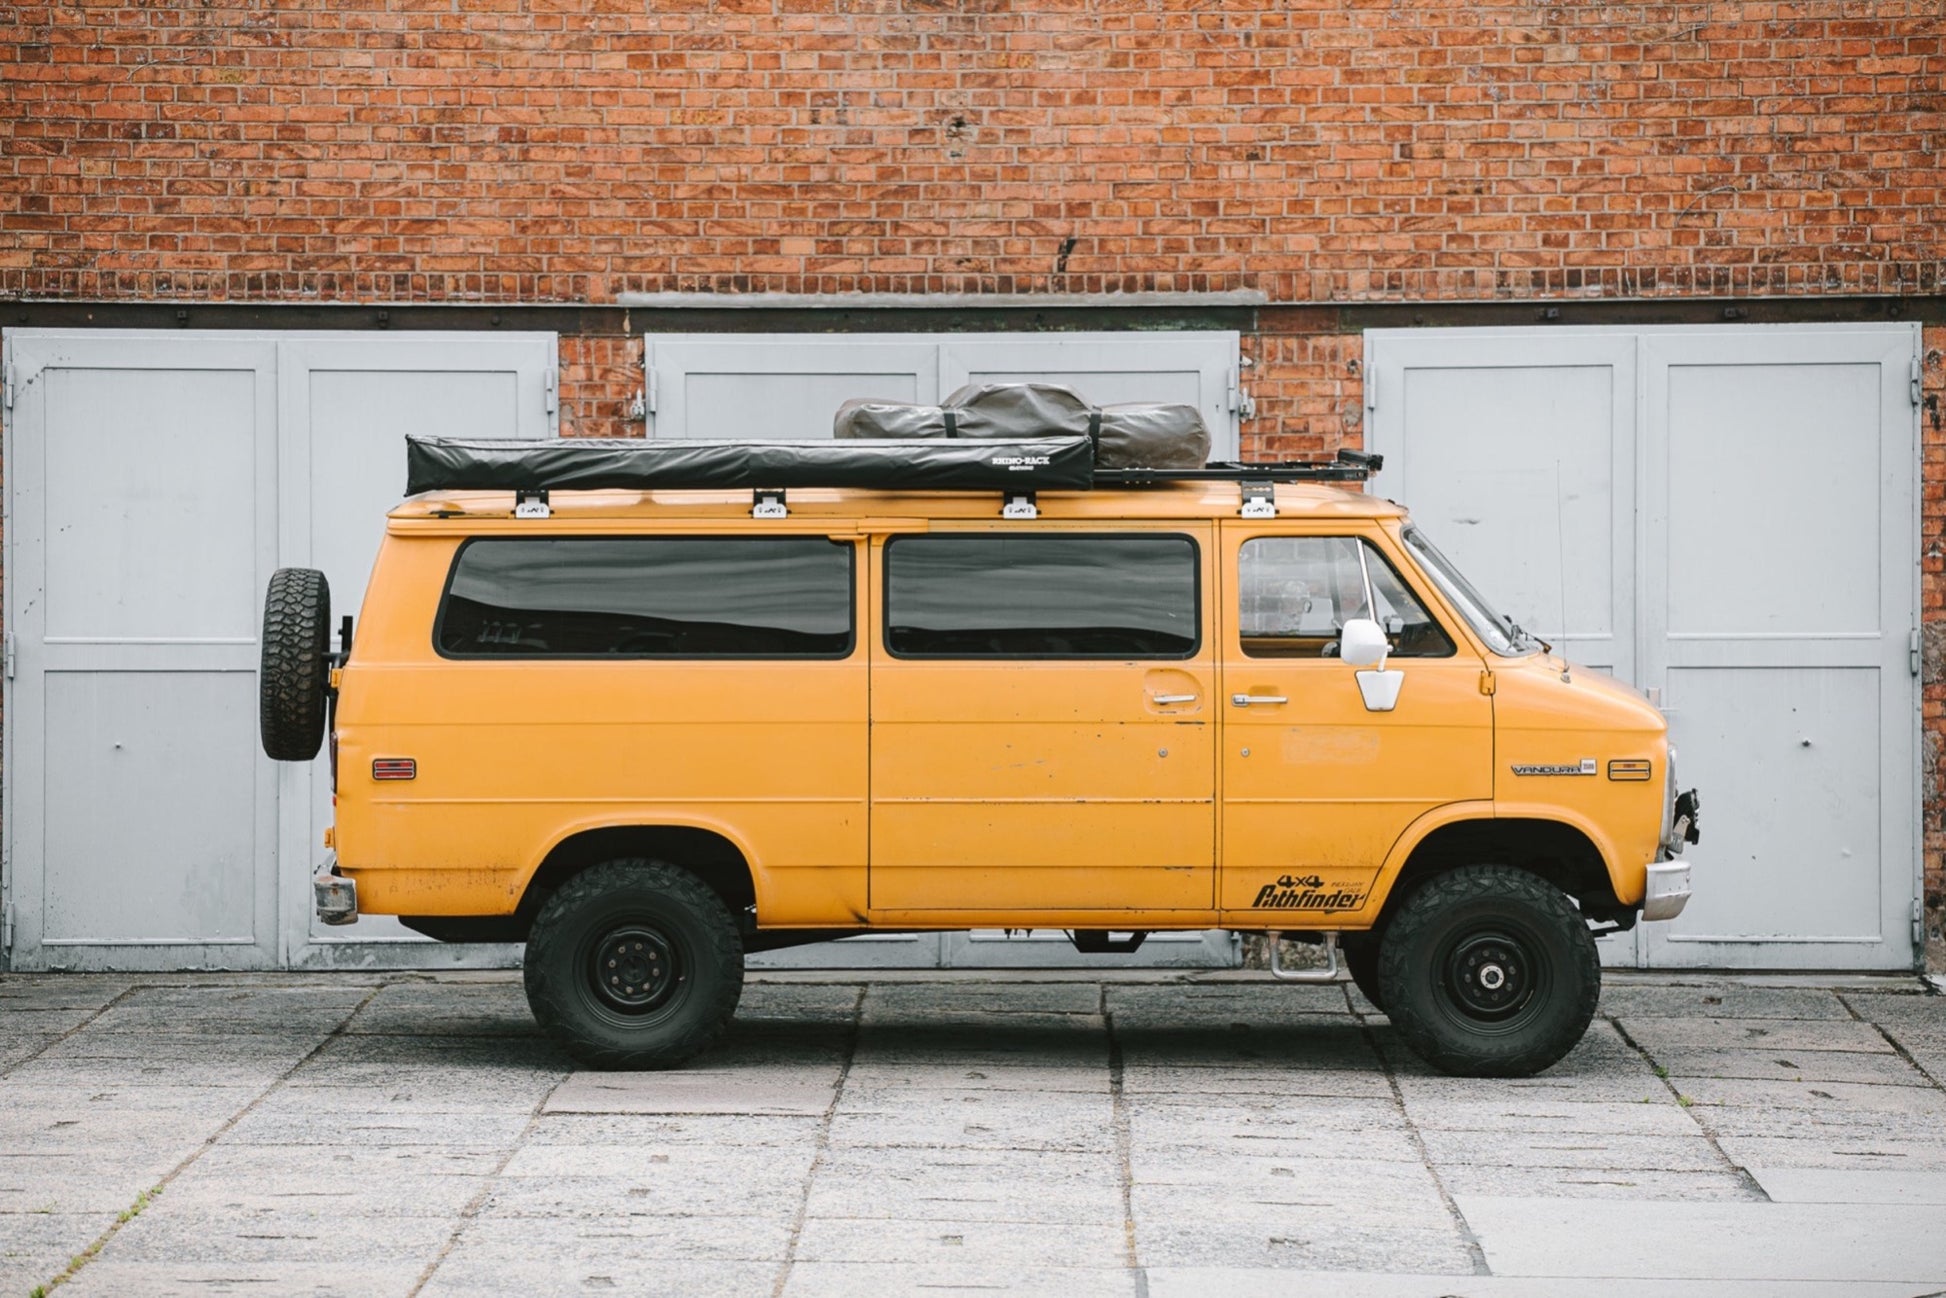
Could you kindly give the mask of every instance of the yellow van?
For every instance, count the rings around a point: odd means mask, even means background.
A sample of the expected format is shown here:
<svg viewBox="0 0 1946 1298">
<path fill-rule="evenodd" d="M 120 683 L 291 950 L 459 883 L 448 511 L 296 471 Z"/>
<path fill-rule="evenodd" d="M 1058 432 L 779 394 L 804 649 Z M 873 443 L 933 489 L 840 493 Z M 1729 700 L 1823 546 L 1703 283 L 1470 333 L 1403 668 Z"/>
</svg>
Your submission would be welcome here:
<svg viewBox="0 0 1946 1298">
<path fill-rule="evenodd" d="M 869 931 L 1065 928 L 1083 950 L 1128 950 L 1150 931 L 1225 928 L 1325 943 L 1326 970 L 1275 970 L 1296 980 L 1348 974 L 1429 1064 L 1460 1075 L 1526 1075 L 1553 1064 L 1581 1038 L 1600 990 L 1594 935 L 1676 915 L 1686 902 L 1697 799 L 1677 790 L 1663 716 L 1636 692 L 1563 660 L 1497 613 L 1396 505 L 1335 484 L 1369 472 L 1369 460 L 1091 475 L 1079 490 L 1042 445 L 980 446 L 984 478 L 856 472 L 858 455 L 894 464 L 900 442 L 764 459 L 719 446 L 710 473 L 669 471 L 692 446 L 559 442 L 462 446 L 463 471 L 414 475 L 418 492 L 391 513 L 356 627 L 328 657 L 329 591 L 320 572 L 280 570 L 266 596 L 262 720 L 271 757 L 309 760 L 328 736 L 337 816 L 315 890 L 327 922 L 386 913 L 441 941 L 525 941 L 525 984 L 536 1019 L 572 1054 L 595 1067 L 668 1067 L 706 1048 L 735 1012 L 746 953 Z"/>
</svg>

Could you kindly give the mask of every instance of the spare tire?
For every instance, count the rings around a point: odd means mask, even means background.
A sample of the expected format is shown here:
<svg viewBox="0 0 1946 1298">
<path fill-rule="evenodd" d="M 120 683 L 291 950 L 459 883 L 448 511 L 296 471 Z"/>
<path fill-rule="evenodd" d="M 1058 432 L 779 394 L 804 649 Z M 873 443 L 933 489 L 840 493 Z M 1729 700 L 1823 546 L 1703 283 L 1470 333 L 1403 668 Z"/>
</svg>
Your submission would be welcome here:
<svg viewBox="0 0 1946 1298">
<path fill-rule="evenodd" d="M 328 673 L 330 598 L 327 580 L 321 571 L 295 568 L 277 570 L 269 581 L 264 608 L 260 681 L 260 726 L 262 746 L 269 757 L 281 761 L 305 761 L 317 756 L 324 735 Z"/>
</svg>

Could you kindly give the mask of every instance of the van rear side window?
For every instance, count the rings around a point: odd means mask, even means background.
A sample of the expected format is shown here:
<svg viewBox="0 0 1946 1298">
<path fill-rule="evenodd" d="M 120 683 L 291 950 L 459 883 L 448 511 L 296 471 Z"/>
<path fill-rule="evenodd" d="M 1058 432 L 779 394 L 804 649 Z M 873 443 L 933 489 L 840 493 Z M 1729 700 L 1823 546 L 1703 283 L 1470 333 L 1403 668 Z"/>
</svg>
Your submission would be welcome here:
<svg viewBox="0 0 1946 1298">
<path fill-rule="evenodd" d="M 457 556 L 435 627 L 435 646 L 443 656 L 461 658 L 843 658 L 853 647 L 853 545 L 820 538 L 624 538 L 478 539 L 464 545 Z"/>
<path fill-rule="evenodd" d="M 887 649 L 901 657 L 978 658 L 1190 658 L 1201 644 L 1196 542 L 1185 536 L 935 535 L 894 538 L 887 546 Z"/>
</svg>

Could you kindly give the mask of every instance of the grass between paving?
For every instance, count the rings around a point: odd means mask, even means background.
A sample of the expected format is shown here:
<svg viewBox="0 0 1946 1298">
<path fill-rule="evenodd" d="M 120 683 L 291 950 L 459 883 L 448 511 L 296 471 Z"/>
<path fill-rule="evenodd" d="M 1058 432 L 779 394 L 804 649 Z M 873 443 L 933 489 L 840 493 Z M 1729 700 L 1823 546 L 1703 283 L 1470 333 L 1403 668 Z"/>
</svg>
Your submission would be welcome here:
<svg viewBox="0 0 1946 1298">
<path fill-rule="evenodd" d="M 93 1259 L 121 1227 L 140 1215 L 152 1201 L 163 1193 L 164 1185 L 160 1183 L 150 1189 L 140 1192 L 129 1207 L 121 1212 L 114 1223 L 81 1252 L 72 1257 L 66 1267 L 44 1284 L 37 1286 L 30 1291 L 29 1298 L 44 1298 L 69 1280 Z"/>
</svg>

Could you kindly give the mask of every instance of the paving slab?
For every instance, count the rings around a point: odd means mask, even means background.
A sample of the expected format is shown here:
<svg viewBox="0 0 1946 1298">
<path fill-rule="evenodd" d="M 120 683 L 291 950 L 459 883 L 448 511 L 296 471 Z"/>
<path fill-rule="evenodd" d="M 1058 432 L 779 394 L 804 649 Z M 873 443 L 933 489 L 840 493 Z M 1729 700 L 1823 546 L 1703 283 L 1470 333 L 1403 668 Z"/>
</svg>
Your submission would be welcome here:
<svg viewBox="0 0 1946 1298">
<path fill-rule="evenodd" d="M 1837 994 L 1832 990 L 1741 986 L 1714 980 L 1699 983 L 1652 985 L 1609 985 L 1602 990 L 1598 1013 L 1623 1018 L 1663 1018 L 1737 1020 L 1772 1019 L 1848 1020 L 1853 1017 Z"/>
<path fill-rule="evenodd" d="M 1622 1203 L 1466 1196 L 1457 1201 L 1496 1275 L 1604 1278 L 1640 1276 L 1649 1245 L 1658 1275 L 1672 1279 L 1813 1280 L 1845 1282 L 1868 1280 L 1932 1283 L 1946 1281 L 1946 1233 L 1936 1230 L 1937 1210 L 1929 1206 L 1768 1203 Z"/>
<path fill-rule="evenodd" d="M 1714 1170 L 1667 1171 L 1643 1168 L 1586 1168 L 1441 1164 L 1438 1169 L 1441 1182 L 1450 1194 L 1496 1197 L 1547 1197 L 1577 1199 L 1692 1202 L 1761 1201 L 1765 1196 L 1742 1169 L 1724 1165 Z"/>
<path fill-rule="evenodd" d="M 1932 1171 L 1772 1168 L 1756 1167 L 1750 1172 L 1772 1201 L 1786 1203 L 1890 1204 L 1946 1206 L 1946 1170 Z"/>
<path fill-rule="evenodd" d="M 210 1295 L 275 1295 L 296 1298 L 407 1298 L 425 1265 L 417 1260 L 354 1263 L 332 1262 L 237 1262 L 191 1264 L 106 1262 L 97 1259 L 60 1289 L 61 1298 L 206 1298 Z"/>
<path fill-rule="evenodd" d="M 1617 1022 L 1637 1044 L 1659 1059 L 1662 1051 L 1674 1049 L 1728 1049 L 1770 1052 L 1833 1052 L 1879 1054 L 1892 1054 L 1893 1048 L 1871 1024 L 1852 1020 L 1813 1020 L 1764 1018 L 1724 1019 L 1621 1018 Z"/>
<path fill-rule="evenodd" d="M 1673 1079 L 1703 1077 L 1920 1086 L 1930 1085 L 1925 1075 L 1896 1053 L 1737 1049 L 1684 1049 L 1658 1051 L 1655 1062 Z"/>
<path fill-rule="evenodd" d="M 569 1253 L 547 1263 L 514 1262 L 468 1249 L 464 1244 L 440 1264 L 420 1294 L 420 1298 L 533 1298 L 537 1295 L 572 1294 L 600 1298 L 743 1298 L 771 1294 L 780 1266 L 771 1262 L 706 1261 L 659 1259 L 647 1266 L 606 1256 L 595 1246 L 582 1253 Z"/>
<path fill-rule="evenodd" d="M 1079 1266 L 1115 1267 L 1125 1260 L 1128 1242 L 1122 1221 L 1048 1223 L 1028 1220 L 954 1219 L 887 1220 L 880 1218 L 806 1218 L 795 1255 L 804 1262 L 882 1262 L 949 1265 L 958 1262 L 1000 1267 Z"/>
<path fill-rule="evenodd" d="M 931 1298 L 991 1298 L 997 1294 L 1018 1298 L 1134 1298 L 1145 1292 L 1138 1272 L 1114 1267 L 1029 1266 L 974 1263 L 875 1263 L 802 1261 L 793 1266 L 780 1298 L 856 1298 L 860 1295 L 893 1294 L 924 1294 Z"/>
<path fill-rule="evenodd" d="M 1419 1275 L 1363 1275 L 1334 1272 L 1211 1267 L 1194 1268 L 1152 1267 L 1145 1272 L 1149 1298 L 1203 1298 L 1216 1293 L 1228 1298 L 1286 1298 L 1297 1293 L 1309 1298 L 1931 1298 L 1908 1284 L 1880 1282 L 1685 1280 L 1612 1278 L 1586 1279 L 1558 1276 L 1538 1278 L 1487 1276 Z"/>
<path fill-rule="evenodd" d="M 576 1073 L 550 1092 L 543 1106 L 543 1113 L 682 1114 L 724 1114 L 822 1116 L 832 1104 L 842 1069 L 836 1064 L 810 1070 L 794 1069 L 782 1074 L 719 1069 L 633 1073 Z"/>
</svg>

